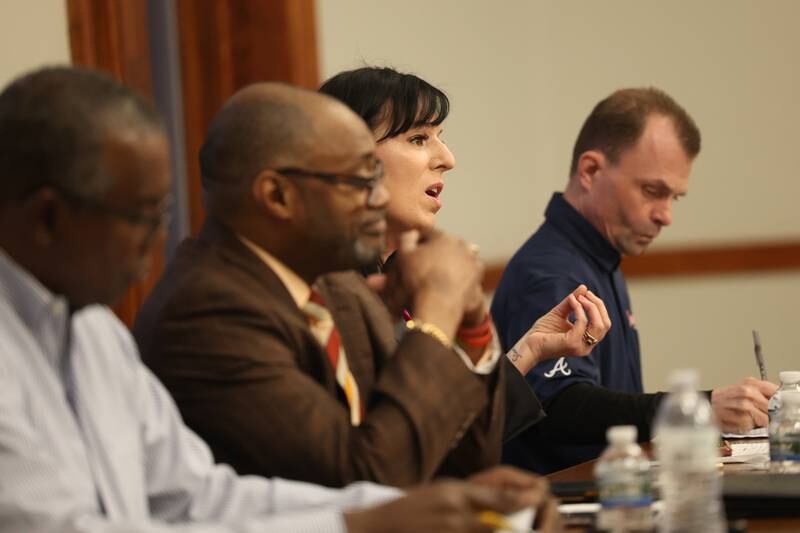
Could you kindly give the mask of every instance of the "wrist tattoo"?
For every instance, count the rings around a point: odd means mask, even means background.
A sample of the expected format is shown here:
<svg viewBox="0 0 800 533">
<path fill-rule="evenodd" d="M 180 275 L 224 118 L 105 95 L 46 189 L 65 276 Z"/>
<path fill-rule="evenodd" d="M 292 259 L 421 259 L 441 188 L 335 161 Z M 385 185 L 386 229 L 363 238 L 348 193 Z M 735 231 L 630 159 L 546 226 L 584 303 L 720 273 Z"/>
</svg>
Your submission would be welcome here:
<svg viewBox="0 0 800 533">
<path fill-rule="evenodd" d="M 511 348 L 511 349 L 508 356 L 511 361 L 514 362 L 518 361 L 522 356 L 522 354 L 517 350 L 516 346 L 515 346 Z"/>
</svg>

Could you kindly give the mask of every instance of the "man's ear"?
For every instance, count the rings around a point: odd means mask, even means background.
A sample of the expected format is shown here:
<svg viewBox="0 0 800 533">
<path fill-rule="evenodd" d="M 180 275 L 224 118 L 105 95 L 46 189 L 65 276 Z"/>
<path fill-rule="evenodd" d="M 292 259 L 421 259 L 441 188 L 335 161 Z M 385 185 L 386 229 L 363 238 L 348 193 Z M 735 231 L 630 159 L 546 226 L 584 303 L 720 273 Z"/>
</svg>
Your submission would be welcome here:
<svg viewBox="0 0 800 533">
<path fill-rule="evenodd" d="M 45 187 L 33 192 L 20 206 L 20 213 L 24 224 L 31 228 L 31 234 L 35 244 L 43 246 L 48 246 L 56 240 L 59 230 L 59 225 L 63 223 L 63 219 L 66 215 L 65 210 L 67 206 L 61 198 L 53 189 Z"/>
<path fill-rule="evenodd" d="M 587 191 L 591 189 L 597 176 L 607 165 L 608 161 L 605 155 L 600 150 L 589 150 L 581 154 L 577 164 L 575 176 L 581 188 Z"/>
<path fill-rule="evenodd" d="M 296 190 L 287 178 L 271 170 L 264 170 L 256 176 L 252 184 L 252 195 L 257 205 L 275 218 L 282 220 L 290 220 L 294 215 L 299 200 Z"/>
</svg>

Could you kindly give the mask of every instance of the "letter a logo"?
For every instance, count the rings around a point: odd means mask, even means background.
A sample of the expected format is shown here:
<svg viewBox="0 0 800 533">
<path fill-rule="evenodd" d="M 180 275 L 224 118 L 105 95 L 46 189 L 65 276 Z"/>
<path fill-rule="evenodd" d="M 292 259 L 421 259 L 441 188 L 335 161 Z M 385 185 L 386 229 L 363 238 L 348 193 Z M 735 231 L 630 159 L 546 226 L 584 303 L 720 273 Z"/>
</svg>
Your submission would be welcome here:
<svg viewBox="0 0 800 533">
<path fill-rule="evenodd" d="M 544 373 L 544 377 L 549 378 L 553 378 L 558 371 L 564 376 L 568 376 L 572 374 L 572 370 L 568 368 L 568 365 L 565 357 L 560 357 L 557 361 L 553 368 L 549 371 Z"/>
</svg>

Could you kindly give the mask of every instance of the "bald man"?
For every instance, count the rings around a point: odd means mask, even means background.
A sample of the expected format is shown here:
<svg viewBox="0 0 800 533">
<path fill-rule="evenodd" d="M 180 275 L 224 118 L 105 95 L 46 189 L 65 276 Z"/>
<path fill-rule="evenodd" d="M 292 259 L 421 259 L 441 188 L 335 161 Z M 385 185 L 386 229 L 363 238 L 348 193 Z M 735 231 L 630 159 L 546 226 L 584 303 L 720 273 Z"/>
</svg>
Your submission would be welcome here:
<svg viewBox="0 0 800 533">
<path fill-rule="evenodd" d="M 233 465 L 239 473 L 256 473 L 340 486 L 359 479 L 404 486 L 445 474 L 464 477 L 499 461 L 504 406 L 502 396 L 504 369 L 498 364 L 487 374 L 478 374 L 452 349 L 452 341 L 482 273 L 479 261 L 462 241 L 439 233 L 398 256 L 398 274 L 386 290 L 400 294 L 415 312 L 415 319 L 398 343 L 388 310 L 356 273 L 346 271 L 375 263 L 384 247 L 385 209 L 389 197 L 371 133 L 362 120 L 342 104 L 326 96 L 274 84 L 260 84 L 246 88 L 233 97 L 213 121 L 200 155 L 207 219 L 198 238 L 185 241 L 139 315 L 134 331 L 146 362 L 171 390 L 188 424 L 208 441 L 217 459 Z"/>
</svg>

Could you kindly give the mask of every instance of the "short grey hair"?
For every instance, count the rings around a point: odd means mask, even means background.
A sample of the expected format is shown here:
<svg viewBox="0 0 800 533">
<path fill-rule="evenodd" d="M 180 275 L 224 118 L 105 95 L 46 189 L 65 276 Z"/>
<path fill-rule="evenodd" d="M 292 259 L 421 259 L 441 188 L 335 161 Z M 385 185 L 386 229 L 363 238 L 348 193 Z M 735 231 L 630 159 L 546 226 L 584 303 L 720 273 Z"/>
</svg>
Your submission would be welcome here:
<svg viewBox="0 0 800 533">
<path fill-rule="evenodd" d="M 103 74 L 79 67 L 51 66 L 25 74 L 13 81 L 0 94 L 0 204 L 18 202 L 42 187 L 51 186 L 85 197 L 98 198 L 113 185 L 113 178 L 103 167 L 103 147 L 109 131 L 122 128 L 163 130 L 163 124 L 155 109 L 132 90 Z"/>
</svg>

